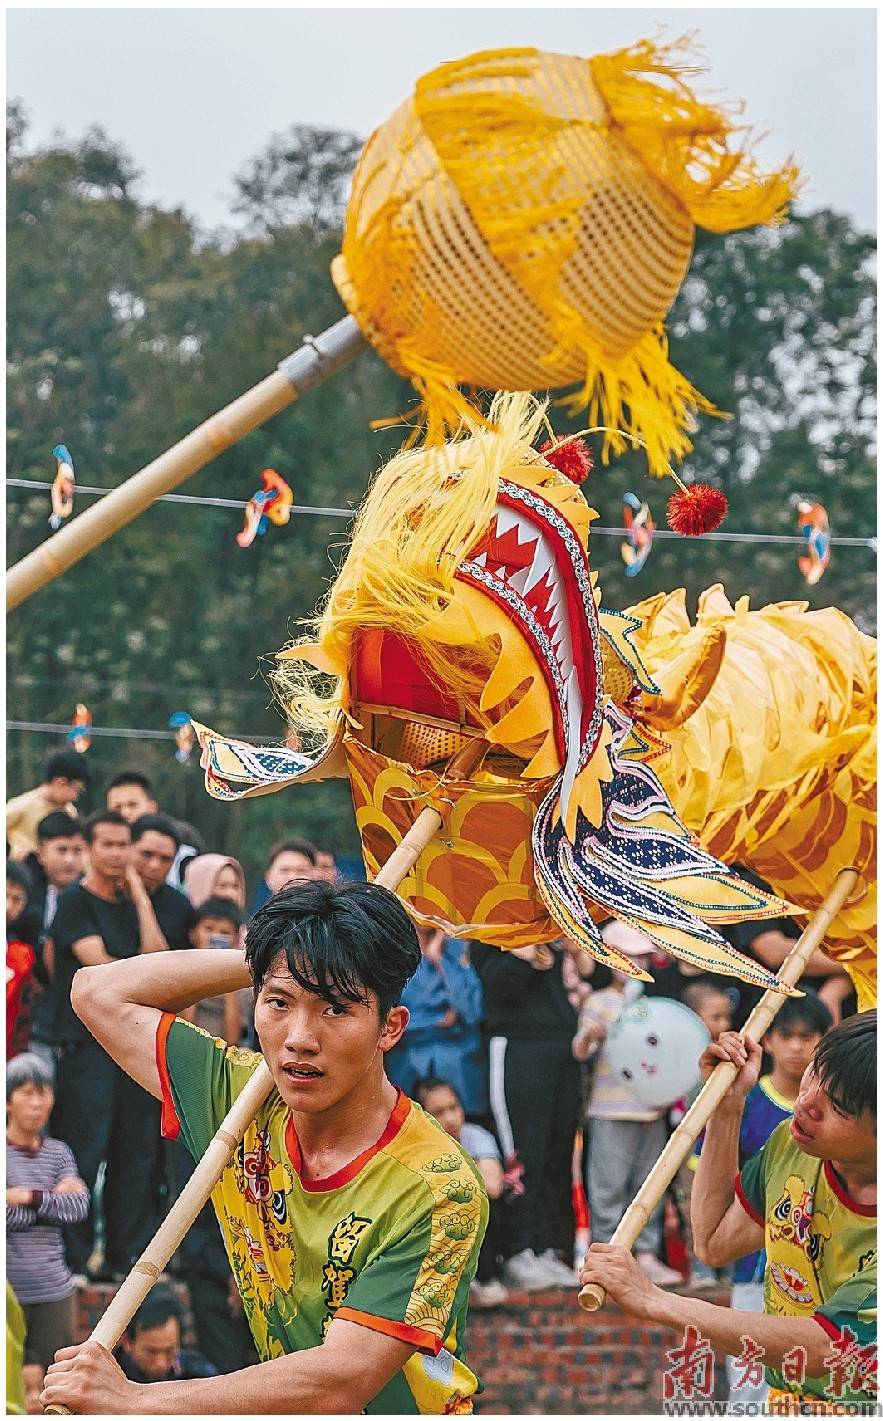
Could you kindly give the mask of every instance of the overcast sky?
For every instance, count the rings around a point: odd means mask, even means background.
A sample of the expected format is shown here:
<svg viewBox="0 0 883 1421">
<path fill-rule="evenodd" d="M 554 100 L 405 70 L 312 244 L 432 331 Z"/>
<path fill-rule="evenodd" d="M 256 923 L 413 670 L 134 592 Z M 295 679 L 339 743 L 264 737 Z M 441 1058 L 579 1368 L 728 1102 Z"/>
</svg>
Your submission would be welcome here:
<svg viewBox="0 0 883 1421">
<path fill-rule="evenodd" d="M 270 134 L 297 122 L 350 129 L 365 137 L 408 94 L 417 76 L 441 62 L 486 47 L 525 45 L 589 56 L 653 35 L 662 23 L 669 37 L 696 28 L 709 58 L 709 88 L 747 101 L 747 117 L 770 134 L 760 151 L 768 163 L 779 163 L 793 150 L 809 179 L 803 204 L 845 210 L 864 228 L 875 228 L 875 9 L 538 9 L 282 9 L 8 9 L 7 93 L 22 100 L 31 120 L 31 143 L 43 143 L 58 129 L 73 137 L 95 123 L 127 148 L 143 175 L 140 195 L 168 206 L 182 206 L 207 226 L 228 221 L 232 172 L 264 147 Z"/>
</svg>

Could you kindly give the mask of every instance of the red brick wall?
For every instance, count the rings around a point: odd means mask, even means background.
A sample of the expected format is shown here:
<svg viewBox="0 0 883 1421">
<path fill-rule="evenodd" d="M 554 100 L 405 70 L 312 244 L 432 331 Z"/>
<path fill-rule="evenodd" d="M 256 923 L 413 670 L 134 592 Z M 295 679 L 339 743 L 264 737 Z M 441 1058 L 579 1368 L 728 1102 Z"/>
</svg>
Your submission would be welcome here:
<svg viewBox="0 0 883 1421">
<path fill-rule="evenodd" d="M 488 1312 L 471 1311 L 467 1330 L 467 1358 L 485 1385 L 477 1407 L 481 1414 L 551 1415 L 652 1414 L 662 1412 L 662 1374 L 665 1350 L 675 1345 L 669 1330 L 637 1322 L 610 1306 L 592 1315 L 581 1310 L 572 1294 L 558 1292 L 513 1295 L 505 1306 Z"/>
<path fill-rule="evenodd" d="M 466 1341 L 468 1362 L 481 1378 L 485 1388 L 475 1408 L 483 1415 L 633 1415 L 662 1413 L 662 1378 L 666 1351 L 678 1343 L 669 1329 L 635 1321 L 609 1305 L 593 1315 L 582 1311 L 571 1293 L 512 1294 L 506 1306 L 490 1311 L 470 1311 Z M 110 1286 L 95 1286 L 82 1290 L 78 1298 L 80 1335 L 86 1337 L 115 1291 Z M 173 1285 L 186 1307 L 186 1289 L 178 1283 Z M 188 1324 L 184 1341 L 192 1345 L 192 1333 Z M 710 1297 L 711 1301 L 723 1303 L 725 1295 Z"/>
</svg>

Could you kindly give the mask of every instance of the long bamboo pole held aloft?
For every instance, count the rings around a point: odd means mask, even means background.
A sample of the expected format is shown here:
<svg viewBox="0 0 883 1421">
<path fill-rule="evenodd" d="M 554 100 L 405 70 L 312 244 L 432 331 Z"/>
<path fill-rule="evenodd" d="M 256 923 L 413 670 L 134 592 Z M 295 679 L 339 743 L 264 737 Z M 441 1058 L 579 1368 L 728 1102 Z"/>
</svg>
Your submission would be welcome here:
<svg viewBox="0 0 883 1421">
<path fill-rule="evenodd" d="M 54 579 L 139 515 L 159 497 L 173 489 L 229 447 L 329 377 L 368 347 L 353 317 L 348 315 L 316 338 L 306 337 L 302 346 L 284 359 L 272 374 L 193 430 L 184 438 L 28 554 L 7 572 L 7 611 L 13 610 L 48 582 Z"/>
<path fill-rule="evenodd" d="M 699 1136 L 737 1076 L 737 1068 L 732 1062 L 721 1062 L 713 1071 L 694 1102 L 679 1124 L 624 1215 L 610 1241 L 631 1249 Z M 797 985 L 814 950 L 819 946 L 830 923 L 853 892 L 859 881 L 859 874 L 853 867 L 840 871 L 831 890 L 785 959 L 778 975 L 780 980 L 789 986 Z M 767 990 L 754 1009 L 740 1034 L 758 1043 L 786 999 L 783 993 Z M 588 1312 L 602 1307 L 606 1294 L 598 1284 L 588 1284 L 579 1292 L 579 1303 Z"/>
<path fill-rule="evenodd" d="M 157 1232 L 121 1286 L 88 1339 L 112 1351 L 208 1199 L 249 1125 L 275 1086 L 267 1064 L 262 1060 L 218 1129 L 186 1185 Z M 432 807 L 425 807 L 378 874 L 374 882 L 395 892 L 442 824 L 442 815 Z M 487 749 L 486 743 L 476 739 L 457 752 L 448 765 L 446 775 L 452 779 L 469 777 Z M 65 1415 L 72 1414 L 64 1407 L 49 1406 L 44 1414 Z"/>
</svg>

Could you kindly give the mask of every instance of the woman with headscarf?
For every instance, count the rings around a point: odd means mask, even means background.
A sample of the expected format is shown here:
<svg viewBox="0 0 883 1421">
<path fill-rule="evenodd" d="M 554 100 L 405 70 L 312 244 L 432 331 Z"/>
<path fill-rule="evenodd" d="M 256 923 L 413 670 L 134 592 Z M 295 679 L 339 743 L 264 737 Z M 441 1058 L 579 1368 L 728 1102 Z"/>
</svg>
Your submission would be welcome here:
<svg viewBox="0 0 883 1421">
<path fill-rule="evenodd" d="M 243 868 L 235 858 L 218 853 L 203 853 L 190 860 L 186 869 L 185 890 L 193 906 L 200 907 L 207 899 L 215 897 L 232 899 L 244 913 L 246 902 L 246 881 Z"/>
<path fill-rule="evenodd" d="M 244 916 L 246 901 L 246 882 L 244 870 L 236 858 L 218 853 L 205 853 L 193 858 L 186 869 L 185 889 L 194 908 L 198 909 L 211 900 L 218 899 L 232 900 Z M 242 1030 L 240 1040 L 242 1044 L 251 1043 L 253 1016 L 253 1003 L 251 991 L 245 989 L 237 993 Z M 238 947 L 244 947 L 246 929 L 244 925 L 240 928 Z M 194 1020 L 192 1007 L 185 1015 Z"/>
</svg>

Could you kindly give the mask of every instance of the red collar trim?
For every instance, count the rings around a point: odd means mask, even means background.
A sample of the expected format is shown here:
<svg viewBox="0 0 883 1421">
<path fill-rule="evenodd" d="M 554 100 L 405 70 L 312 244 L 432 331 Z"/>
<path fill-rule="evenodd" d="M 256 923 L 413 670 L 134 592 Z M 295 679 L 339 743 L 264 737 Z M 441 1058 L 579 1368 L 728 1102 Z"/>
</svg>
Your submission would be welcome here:
<svg viewBox="0 0 883 1421">
<path fill-rule="evenodd" d="M 824 1173 L 826 1181 L 840 1203 L 852 1212 L 863 1217 L 876 1218 L 877 1214 L 876 1204 L 872 1205 L 865 1205 L 856 1201 L 845 1191 L 836 1174 L 830 1161 L 826 1160 L 824 1164 Z"/>
<path fill-rule="evenodd" d="M 376 1142 L 332 1175 L 320 1179 L 304 1180 L 302 1172 L 303 1158 L 293 1119 L 290 1113 L 285 1133 L 285 1141 L 290 1160 L 305 1192 L 325 1192 L 336 1189 L 351 1181 L 374 1156 L 386 1147 L 398 1133 L 411 1111 L 410 1100 L 398 1089 L 397 1099 L 383 1132 Z"/>
</svg>

